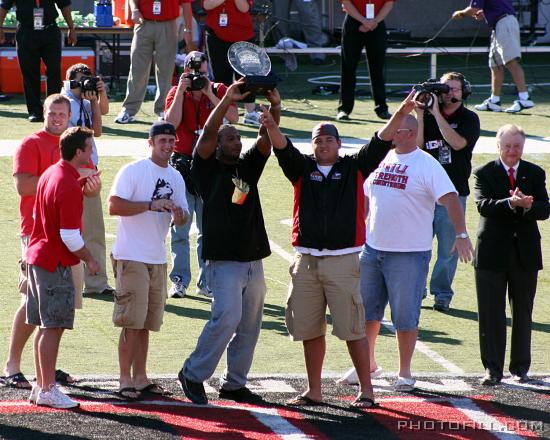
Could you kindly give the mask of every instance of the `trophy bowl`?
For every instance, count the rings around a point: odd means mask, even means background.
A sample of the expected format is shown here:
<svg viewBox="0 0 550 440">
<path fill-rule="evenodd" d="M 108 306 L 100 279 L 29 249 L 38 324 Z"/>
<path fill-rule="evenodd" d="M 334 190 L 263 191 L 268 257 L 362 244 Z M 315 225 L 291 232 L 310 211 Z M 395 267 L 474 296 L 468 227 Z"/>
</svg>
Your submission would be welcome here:
<svg viewBox="0 0 550 440">
<path fill-rule="evenodd" d="M 269 57 L 264 49 L 252 43 L 243 41 L 232 44 L 228 51 L 228 60 L 233 69 L 245 79 L 245 84 L 240 87 L 242 93 L 249 91 L 254 94 L 261 95 L 266 95 L 268 90 L 275 88 L 279 80 L 276 74 L 271 71 L 271 63 Z"/>
</svg>

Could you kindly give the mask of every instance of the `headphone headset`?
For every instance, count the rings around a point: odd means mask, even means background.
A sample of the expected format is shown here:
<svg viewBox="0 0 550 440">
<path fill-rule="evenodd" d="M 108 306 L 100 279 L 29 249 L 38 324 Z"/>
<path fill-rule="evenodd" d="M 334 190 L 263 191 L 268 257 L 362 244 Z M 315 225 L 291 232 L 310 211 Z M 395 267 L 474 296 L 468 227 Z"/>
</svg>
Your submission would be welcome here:
<svg viewBox="0 0 550 440">
<path fill-rule="evenodd" d="M 459 80 L 461 81 L 462 85 L 462 100 L 466 100 L 472 93 L 471 83 L 467 80 L 463 74 L 458 74 Z"/>
</svg>

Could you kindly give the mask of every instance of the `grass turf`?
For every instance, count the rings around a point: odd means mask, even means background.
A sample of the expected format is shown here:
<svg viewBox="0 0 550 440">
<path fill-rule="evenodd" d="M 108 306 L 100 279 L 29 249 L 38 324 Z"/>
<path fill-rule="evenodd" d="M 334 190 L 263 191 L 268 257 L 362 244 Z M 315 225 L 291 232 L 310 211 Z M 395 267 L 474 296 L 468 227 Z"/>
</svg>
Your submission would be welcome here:
<svg viewBox="0 0 550 440">
<path fill-rule="evenodd" d="M 430 310 L 431 299 L 426 299 L 421 318 L 420 340 L 468 373 L 481 372 L 478 349 L 475 290 L 473 280 L 473 268 L 469 265 L 459 264 L 454 286 L 457 293 L 450 313 L 444 314 Z M 117 350 L 119 332 L 111 324 L 112 298 L 95 296 L 85 299 L 83 310 L 77 312 L 75 330 L 66 332 L 62 341 L 58 364 L 63 369 L 81 374 L 115 374 L 118 369 Z M 304 371 L 301 344 L 289 342 L 284 323 L 284 307 L 289 277 L 287 261 L 275 253 L 264 261 L 265 274 L 268 289 L 262 330 L 256 352 L 252 373 L 295 373 Z M 210 301 L 192 295 L 183 299 L 168 299 L 163 327 L 159 333 L 152 333 L 148 365 L 151 373 L 176 373 L 187 355 L 193 350 L 198 336 L 209 315 Z M 4 245 L 0 251 L 4 266 L 0 274 L 4 305 L 0 309 L 0 340 L 6 341 L 1 357 L 6 355 L 12 316 L 19 302 L 17 291 L 17 261 L 20 256 L 19 239 L 18 201 L 11 179 L 11 159 L 0 157 L 0 185 L 5 189 L 0 196 L 0 236 L 4 236 Z M 291 254 L 290 227 L 280 222 L 291 217 L 292 190 L 272 156 L 260 181 L 260 192 L 269 238 Z M 550 274 L 545 270 L 539 274 L 539 286 L 534 311 L 532 371 L 549 371 L 550 355 L 546 347 L 549 331 L 550 298 L 544 294 L 550 288 Z M 327 339 L 327 356 L 325 366 L 326 371 L 342 371 L 350 365 L 345 344 L 330 335 Z M 384 329 L 377 345 L 377 357 L 380 364 L 386 371 L 396 371 L 398 363 L 394 336 Z M 116 171 L 131 159 L 123 157 L 109 157 L 102 160 L 103 197 L 104 205 Z M 445 372 L 443 368 L 417 351 L 413 361 L 413 370 L 419 372 Z M 540 222 L 545 260 L 550 262 L 550 226 L 548 222 Z M 470 196 L 468 200 L 467 217 L 468 229 L 473 236 L 477 224 L 478 216 Z M 105 212 L 108 251 L 113 242 L 117 222 Z M 31 344 L 27 345 L 23 360 L 23 371 L 30 373 L 33 369 Z M 547 154 L 536 157 L 525 156 L 549 169 L 550 158 Z M 475 155 L 474 166 L 493 159 L 488 155 Z M 193 275 L 197 273 L 194 253 L 192 249 Z M 108 269 L 112 280 L 112 271 Z"/>
</svg>

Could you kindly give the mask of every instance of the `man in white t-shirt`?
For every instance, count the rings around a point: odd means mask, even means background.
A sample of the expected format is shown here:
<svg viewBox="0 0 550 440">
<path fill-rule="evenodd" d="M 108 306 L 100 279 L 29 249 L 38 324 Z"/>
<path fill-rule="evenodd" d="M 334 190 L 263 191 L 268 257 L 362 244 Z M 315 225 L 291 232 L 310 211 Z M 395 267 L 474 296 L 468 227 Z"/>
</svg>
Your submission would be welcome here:
<svg viewBox="0 0 550 440">
<path fill-rule="evenodd" d="M 146 363 L 150 331 L 160 331 L 166 297 L 167 272 L 165 240 L 172 220 L 178 226 L 184 226 L 189 214 L 187 205 L 185 185 L 181 174 L 168 164 L 175 145 L 176 131 L 172 124 L 165 122 L 156 122 L 151 127 L 148 140 L 152 156 L 127 165 L 118 172 L 109 196 L 109 214 L 119 216 L 116 239 L 112 251 L 113 265 L 116 281 L 115 303 L 112 322 L 122 329 L 119 344 L 120 387 L 117 395 L 127 399 L 135 399 L 144 393 L 166 395 L 166 390 L 149 380 L 146 373 Z"/>
<path fill-rule="evenodd" d="M 361 291 L 366 314 L 366 332 L 370 348 L 371 371 L 376 371 L 378 367 L 374 355 L 374 349 L 386 305 L 390 304 L 392 321 L 397 333 L 400 364 L 398 378 L 394 388 L 398 391 L 412 391 L 416 382 L 411 373 L 411 361 L 417 337 L 422 297 L 428 271 L 432 245 L 432 224 L 436 201 L 446 207 L 456 232 L 456 237 L 453 252 L 457 251 L 461 261 L 467 262 L 472 259 L 473 249 L 466 230 L 464 215 L 456 190 L 444 169 L 434 158 L 416 146 L 417 120 L 409 114 L 403 121 L 394 138 L 394 147 L 364 183 L 368 216 L 366 243 L 361 254 Z M 416 104 L 411 101 L 409 111 Z"/>
</svg>

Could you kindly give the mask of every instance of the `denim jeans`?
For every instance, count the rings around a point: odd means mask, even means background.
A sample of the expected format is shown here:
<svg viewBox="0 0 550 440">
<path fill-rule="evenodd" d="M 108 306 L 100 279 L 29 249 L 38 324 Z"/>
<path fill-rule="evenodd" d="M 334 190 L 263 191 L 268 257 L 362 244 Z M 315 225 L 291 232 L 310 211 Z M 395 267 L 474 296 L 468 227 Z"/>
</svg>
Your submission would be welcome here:
<svg viewBox="0 0 550 440">
<path fill-rule="evenodd" d="M 202 223 L 203 203 L 199 196 L 186 192 L 186 194 L 190 216 L 188 221 L 183 227 L 171 226 L 171 251 L 173 263 L 173 267 L 169 275 L 170 278 L 173 282 L 175 276 L 181 277 L 183 284 L 188 287 L 191 281 L 190 256 L 189 234 L 193 218 L 193 213 L 195 213 L 195 220 L 198 231 L 197 238 L 197 256 L 199 267 L 199 274 L 197 284 L 198 288 L 206 288 L 207 286 L 204 273 L 205 263 L 201 257 L 202 249 Z"/>
<path fill-rule="evenodd" d="M 432 251 L 399 252 L 383 251 L 376 250 L 365 244 L 360 255 L 360 289 L 365 309 L 365 316 L 367 321 L 382 321 L 386 305 L 390 303 L 391 319 L 395 328 L 400 331 L 409 331 L 418 328 L 423 293 L 429 268 L 429 263 Z"/>
<path fill-rule="evenodd" d="M 452 299 L 454 293 L 451 286 L 455 275 L 458 261 L 458 252 L 450 253 L 455 241 L 456 231 L 449 217 L 446 206 L 436 204 L 433 225 L 433 233 L 437 238 L 437 258 L 433 268 L 430 283 L 430 292 L 434 297 L 435 302 L 448 306 Z M 466 209 L 466 196 L 458 196 L 464 212 Z"/>
<path fill-rule="evenodd" d="M 229 390 L 237 389 L 245 386 L 252 361 L 262 322 L 263 307 L 266 290 L 262 260 L 247 262 L 225 261 L 215 261 L 209 260 L 206 267 L 206 278 L 213 295 L 211 317 L 205 326 L 199 338 L 195 349 L 184 363 L 184 375 L 193 382 L 203 382 L 212 376 L 225 350 L 227 349 L 227 366 L 220 380 L 220 386 Z"/>
</svg>

